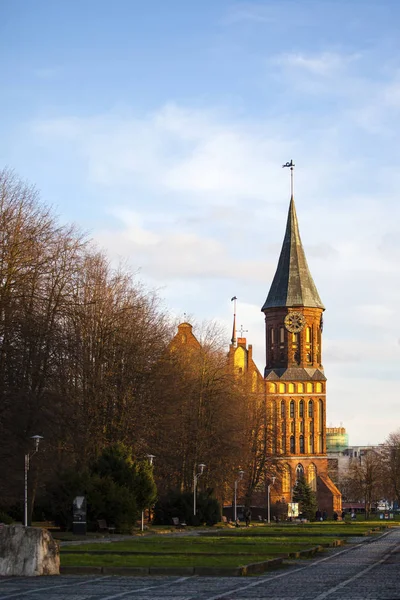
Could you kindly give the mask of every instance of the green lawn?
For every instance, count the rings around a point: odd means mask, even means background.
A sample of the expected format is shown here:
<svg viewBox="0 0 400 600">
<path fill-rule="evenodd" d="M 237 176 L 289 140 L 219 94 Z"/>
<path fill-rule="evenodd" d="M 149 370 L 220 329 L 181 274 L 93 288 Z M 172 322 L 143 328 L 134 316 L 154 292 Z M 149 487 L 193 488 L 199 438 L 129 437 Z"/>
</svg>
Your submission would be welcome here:
<svg viewBox="0 0 400 600">
<path fill-rule="evenodd" d="M 148 567 L 167 566 L 204 566 L 233 567 L 266 560 L 281 555 L 332 542 L 332 537 L 310 536 L 300 536 L 296 538 L 288 538 L 284 536 L 275 536 L 271 538 L 239 535 L 226 537 L 217 535 L 212 537 L 191 537 L 187 536 L 166 538 L 135 538 L 124 542 L 82 544 L 75 546 L 61 547 L 61 566 L 143 566 Z M 88 552 L 80 554 L 83 550 Z"/>
<path fill-rule="evenodd" d="M 61 548 L 61 566 L 86 566 L 159 567 L 198 566 L 233 567 L 266 560 L 284 554 L 295 552 L 312 547 L 329 544 L 336 539 L 345 539 L 351 536 L 361 535 L 375 527 L 382 526 L 380 522 L 354 522 L 349 525 L 342 523 L 325 522 L 321 523 L 297 524 L 259 525 L 248 528 L 222 529 L 212 528 L 198 536 L 191 536 L 189 531 L 185 534 L 178 536 L 159 535 L 135 536 L 125 541 L 115 542 L 106 541 L 67 546 Z"/>
<path fill-rule="evenodd" d="M 114 552 L 124 553 L 128 552 L 146 554 L 157 553 L 178 554 L 246 554 L 271 553 L 294 551 L 307 547 L 333 542 L 331 536 L 313 536 L 305 535 L 296 537 L 276 536 L 269 538 L 258 536 L 230 536 L 184 537 L 164 539 L 146 538 L 110 543 L 93 543 L 62 547 L 60 553 L 83 551 L 94 552 L 101 551 L 108 554 Z"/>
</svg>

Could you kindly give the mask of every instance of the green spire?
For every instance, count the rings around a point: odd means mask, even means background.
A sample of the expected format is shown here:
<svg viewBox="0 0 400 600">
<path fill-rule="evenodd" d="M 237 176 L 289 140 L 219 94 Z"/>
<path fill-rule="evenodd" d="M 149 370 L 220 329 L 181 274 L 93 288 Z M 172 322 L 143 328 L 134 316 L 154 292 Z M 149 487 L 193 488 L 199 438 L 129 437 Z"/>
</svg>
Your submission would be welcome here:
<svg viewBox="0 0 400 600">
<path fill-rule="evenodd" d="M 267 298 L 261 310 L 264 311 L 269 308 L 284 307 L 294 307 L 298 306 L 309 307 L 325 308 L 321 300 L 309 270 L 306 259 L 300 236 L 294 200 L 292 195 L 290 203 L 285 235 L 277 269 Z"/>
</svg>

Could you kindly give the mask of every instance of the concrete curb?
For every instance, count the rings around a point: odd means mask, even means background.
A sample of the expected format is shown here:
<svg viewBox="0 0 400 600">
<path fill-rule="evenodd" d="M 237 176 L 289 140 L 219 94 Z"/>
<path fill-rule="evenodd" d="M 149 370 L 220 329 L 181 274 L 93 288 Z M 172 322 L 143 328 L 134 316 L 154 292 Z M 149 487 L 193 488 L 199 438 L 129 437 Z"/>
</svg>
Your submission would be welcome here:
<svg viewBox="0 0 400 600">
<path fill-rule="evenodd" d="M 65 575 L 82 575 L 97 574 L 125 576 L 145 576 L 149 575 L 154 576 L 189 576 L 232 577 L 260 574 L 267 570 L 275 568 L 283 563 L 284 557 L 280 557 L 256 563 L 253 563 L 239 567 L 234 568 L 214 567 L 111 567 L 89 566 L 62 566 L 60 569 L 60 574 Z"/>
</svg>

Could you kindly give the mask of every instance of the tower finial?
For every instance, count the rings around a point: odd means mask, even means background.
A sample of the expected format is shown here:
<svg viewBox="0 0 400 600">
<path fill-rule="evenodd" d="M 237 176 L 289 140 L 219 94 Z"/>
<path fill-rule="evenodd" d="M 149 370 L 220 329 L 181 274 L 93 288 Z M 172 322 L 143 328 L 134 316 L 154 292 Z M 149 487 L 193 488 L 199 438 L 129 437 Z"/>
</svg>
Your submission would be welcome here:
<svg viewBox="0 0 400 600">
<path fill-rule="evenodd" d="M 237 297 L 235 296 L 231 298 L 231 303 L 233 300 L 234 304 L 233 324 L 232 336 L 231 340 L 231 344 L 234 345 L 236 344 L 236 305 Z"/>
<path fill-rule="evenodd" d="M 241 325 L 241 327 L 239 331 L 241 338 L 243 338 L 243 334 L 248 332 L 248 330 L 244 330 L 243 325 Z"/>
<path fill-rule="evenodd" d="M 292 158 L 290 162 L 286 162 L 283 166 L 282 164 L 282 168 L 289 167 L 291 172 L 291 198 L 293 198 L 293 186 L 294 188 L 293 179 L 293 173 L 295 165 L 293 162 Z"/>
</svg>

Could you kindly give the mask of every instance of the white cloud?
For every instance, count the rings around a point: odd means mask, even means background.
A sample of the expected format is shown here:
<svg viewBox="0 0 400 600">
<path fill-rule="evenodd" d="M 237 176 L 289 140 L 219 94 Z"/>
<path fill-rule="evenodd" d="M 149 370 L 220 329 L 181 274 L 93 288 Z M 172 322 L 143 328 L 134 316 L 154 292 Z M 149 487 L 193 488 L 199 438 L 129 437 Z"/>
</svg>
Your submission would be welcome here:
<svg viewBox="0 0 400 600">
<path fill-rule="evenodd" d="M 314 75 L 323 76 L 327 76 L 332 74 L 336 74 L 341 70 L 346 67 L 352 62 L 358 59 L 360 56 L 356 54 L 347 55 L 331 52 L 324 52 L 314 55 L 306 55 L 302 53 L 287 53 L 276 56 L 271 60 L 272 64 L 295 70 L 304 71 Z"/>
</svg>

